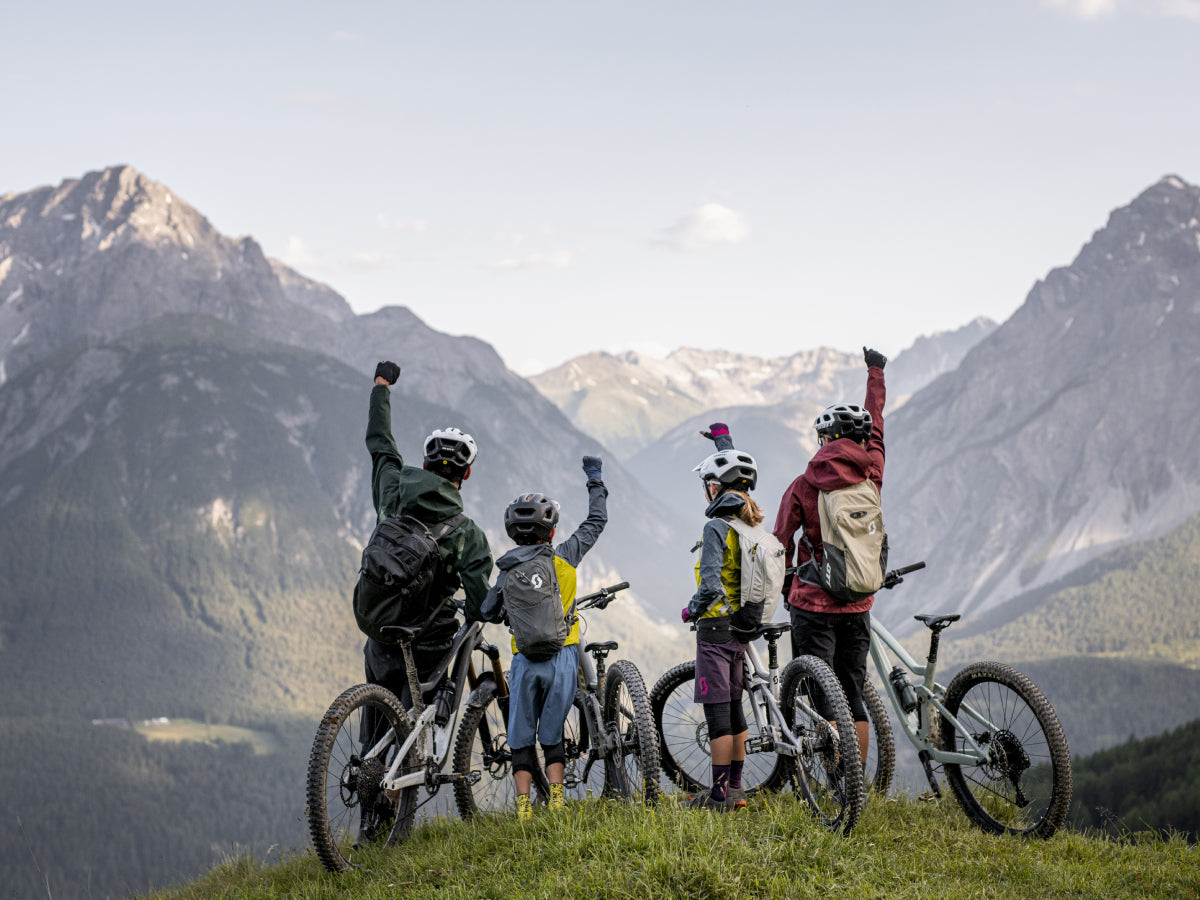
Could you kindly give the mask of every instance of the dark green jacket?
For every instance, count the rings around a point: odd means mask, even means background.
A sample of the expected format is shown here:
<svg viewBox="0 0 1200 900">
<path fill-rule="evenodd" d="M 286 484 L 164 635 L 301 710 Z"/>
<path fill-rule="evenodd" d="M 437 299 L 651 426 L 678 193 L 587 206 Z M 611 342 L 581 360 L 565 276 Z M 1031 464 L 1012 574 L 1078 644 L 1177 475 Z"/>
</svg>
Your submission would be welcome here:
<svg viewBox="0 0 1200 900">
<path fill-rule="evenodd" d="M 379 522 L 402 510 L 428 524 L 436 524 L 463 511 L 461 494 L 454 484 L 439 475 L 405 464 L 393 437 L 391 423 L 390 388 L 377 384 L 371 392 L 366 444 L 372 458 L 372 495 Z M 467 619 L 477 621 L 482 603 L 487 594 L 493 562 L 485 534 L 470 518 L 439 542 L 439 550 L 445 565 L 442 589 L 445 610 L 426 631 L 415 647 L 430 650 L 448 647 L 457 627 L 453 606 L 447 602 L 461 586 L 465 594 Z"/>
</svg>

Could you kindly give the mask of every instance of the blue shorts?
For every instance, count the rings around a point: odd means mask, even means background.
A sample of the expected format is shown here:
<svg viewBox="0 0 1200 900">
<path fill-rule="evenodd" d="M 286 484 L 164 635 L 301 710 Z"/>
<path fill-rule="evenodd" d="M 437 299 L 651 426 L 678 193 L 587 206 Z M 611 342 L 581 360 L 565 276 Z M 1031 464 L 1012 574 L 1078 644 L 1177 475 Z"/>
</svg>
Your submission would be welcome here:
<svg viewBox="0 0 1200 900">
<path fill-rule="evenodd" d="M 509 674 L 510 699 L 508 733 L 508 744 L 511 749 L 522 749 L 533 746 L 535 740 L 545 746 L 554 746 L 562 741 L 564 724 L 575 697 L 578 680 L 578 644 L 572 644 L 562 648 L 554 658 L 540 662 L 531 662 L 519 653 L 514 655 Z"/>
</svg>

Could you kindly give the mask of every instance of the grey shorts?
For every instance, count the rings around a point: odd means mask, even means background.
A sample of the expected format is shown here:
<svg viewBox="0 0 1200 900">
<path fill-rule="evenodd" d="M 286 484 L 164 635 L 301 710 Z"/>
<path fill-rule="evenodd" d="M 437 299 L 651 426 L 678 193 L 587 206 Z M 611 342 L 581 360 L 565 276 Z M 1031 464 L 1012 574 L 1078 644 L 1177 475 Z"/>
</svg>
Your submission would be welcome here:
<svg viewBox="0 0 1200 900">
<path fill-rule="evenodd" d="M 746 643 L 733 639 L 723 643 L 712 643 L 697 639 L 694 702 L 702 704 L 722 703 L 740 700 L 743 691 Z"/>
</svg>

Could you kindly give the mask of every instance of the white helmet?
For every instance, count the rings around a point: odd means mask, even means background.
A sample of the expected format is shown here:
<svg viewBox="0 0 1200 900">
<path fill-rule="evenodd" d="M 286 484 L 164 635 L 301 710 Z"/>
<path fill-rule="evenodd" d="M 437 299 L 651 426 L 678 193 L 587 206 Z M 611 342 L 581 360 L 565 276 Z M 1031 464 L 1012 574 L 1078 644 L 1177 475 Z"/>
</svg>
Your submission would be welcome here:
<svg viewBox="0 0 1200 900">
<path fill-rule="evenodd" d="M 744 452 L 733 449 L 715 453 L 701 461 L 694 469 L 703 481 L 716 481 L 725 487 L 748 491 L 756 487 L 758 471 L 756 462 L 752 456 Z"/>
<path fill-rule="evenodd" d="M 444 462 L 464 469 L 472 464 L 477 455 L 477 446 L 472 436 L 455 427 L 449 427 L 444 429 L 436 429 L 426 439 L 424 445 L 424 457 L 427 462 Z"/>
</svg>

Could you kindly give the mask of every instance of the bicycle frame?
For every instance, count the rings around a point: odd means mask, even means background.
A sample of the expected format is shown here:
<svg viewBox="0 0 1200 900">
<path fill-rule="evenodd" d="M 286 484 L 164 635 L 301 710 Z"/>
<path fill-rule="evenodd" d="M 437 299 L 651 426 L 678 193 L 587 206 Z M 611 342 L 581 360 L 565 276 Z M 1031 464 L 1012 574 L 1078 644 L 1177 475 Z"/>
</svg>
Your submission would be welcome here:
<svg viewBox="0 0 1200 900">
<path fill-rule="evenodd" d="M 745 653 L 746 689 L 751 698 L 751 710 L 755 721 L 756 735 L 747 737 L 746 744 L 747 752 L 773 751 L 779 755 L 793 757 L 798 754 L 799 742 L 785 721 L 779 705 L 781 686 L 778 664 L 772 668 L 765 667 L 754 643 L 748 643 Z"/>
<path fill-rule="evenodd" d="M 935 680 L 936 661 L 922 665 L 915 661 L 876 618 L 872 615 L 870 621 L 871 633 L 870 654 L 887 696 L 905 733 L 916 749 L 930 760 L 938 763 L 975 766 L 988 762 L 988 756 L 958 719 L 948 711 L 942 702 L 946 687 Z M 889 675 L 890 667 L 889 649 L 902 666 L 919 679 L 913 681 L 912 686 L 918 698 L 914 725 L 913 714 L 905 712 Z M 963 738 L 966 745 L 965 752 L 953 752 L 942 750 L 931 742 L 933 712 L 939 713 Z M 996 726 L 965 703 L 961 710 L 988 730 L 995 730 Z"/>
<path fill-rule="evenodd" d="M 470 654 L 483 646 L 482 625 L 477 623 L 465 623 L 456 634 L 451 647 L 435 669 L 435 676 L 427 682 L 418 682 L 409 646 L 405 645 L 404 649 L 410 684 L 417 683 L 420 689 L 412 693 L 413 707 L 406 711 L 410 727 L 409 734 L 381 783 L 386 790 L 398 790 L 426 783 L 425 765 L 431 763 L 440 769 L 450 749 L 451 743 L 448 739 L 440 755 L 427 757 L 424 751 L 424 738 L 437 713 L 437 702 L 426 705 L 423 695 L 449 679 L 441 690 L 453 689 L 449 720 L 444 727 L 447 735 L 452 734 L 456 725 L 464 683 L 473 689 L 477 683 Z M 415 746 L 422 765 L 421 770 L 397 777 L 397 773 Z M 370 759 L 384 752 L 395 739 L 395 730 L 390 729 L 363 758 Z"/>
</svg>

